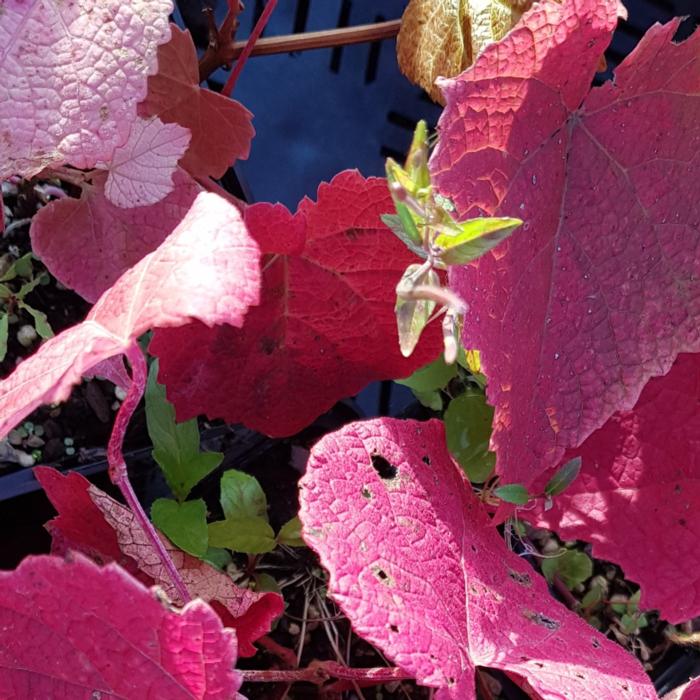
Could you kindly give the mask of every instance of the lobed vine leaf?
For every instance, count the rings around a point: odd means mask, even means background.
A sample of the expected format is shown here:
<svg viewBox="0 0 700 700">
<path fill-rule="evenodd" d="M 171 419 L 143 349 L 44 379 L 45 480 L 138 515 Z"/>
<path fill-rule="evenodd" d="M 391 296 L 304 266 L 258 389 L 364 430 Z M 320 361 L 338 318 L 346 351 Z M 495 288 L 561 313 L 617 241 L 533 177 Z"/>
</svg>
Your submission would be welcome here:
<svg viewBox="0 0 700 700">
<path fill-rule="evenodd" d="M 175 604 L 183 605 L 159 558 L 139 527 L 130 511 L 75 472 L 65 475 L 46 467 L 36 467 L 35 474 L 59 515 L 45 525 L 52 537 L 52 553 L 63 554 L 69 550 L 80 551 L 99 563 L 116 562 L 145 584 L 160 586 Z M 257 651 L 252 643 L 270 630 L 272 621 L 283 612 L 282 597 L 274 593 L 260 593 L 238 587 L 228 575 L 181 551 L 165 540 L 166 546 L 191 594 L 208 602 L 221 618 L 225 626 L 236 629 L 240 656 L 252 656 Z"/>
<path fill-rule="evenodd" d="M 148 94 L 139 108 L 141 113 L 158 117 L 165 123 L 176 123 L 190 130 L 192 137 L 190 145 L 181 162 L 182 167 L 195 176 L 220 178 L 236 160 L 247 158 L 255 131 L 251 124 L 252 114 L 236 101 L 199 86 L 199 71 L 196 50 L 189 32 L 171 24 L 171 40 L 158 49 L 158 73 L 148 79 Z"/>
<path fill-rule="evenodd" d="M 422 684 L 438 688 L 437 699 L 473 700 L 475 696 L 475 666 L 496 668 L 524 677 L 538 698 L 551 699 L 567 696 L 582 700 L 656 699 L 655 690 L 636 659 L 552 598 L 543 579 L 521 558 L 508 549 L 463 475 L 446 450 L 441 421 L 423 423 L 384 418 L 352 424 L 321 439 L 313 448 L 302 483 L 300 515 L 305 541 L 318 552 L 330 575 L 329 592 L 351 620 L 357 632 L 376 645 Z"/>
<path fill-rule="evenodd" d="M 64 559 L 52 556 L 29 556 L 15 570 L 0 572 L 0 642 L 0 696 L 10 698 L 73 698 L 77 700 L 93 700 L 97 697 L 148 698 L 167 700 L 230 700 L 241 685 L 241 678 L 234 668 L 237 656 L 235 633 L 224 629 L 215 612 L 203 601 L 193 601 L 176 613 L 158 601 L 155 595 L 113 563 L 101 568 L 78 553 Z"/>
<path fill-rule="evenodd" d="M 700 497 L 700 406 L 700 355 L 680 355 L 667 376 L 650 380 L 633 409 L 617 413 L 600 429 L 592 434 L 575 453 L 583 459 L 580 474 L 564 492 L 555 497 L 551 510 L 522 511 L 522 516 L 559 533 L 564 540 L 579 539 L 593 543 L 593 556 L 621 565 L 626 577 L 641 584 L 641 609 L 657 609 L 663 618 L 675 624 L 700 615 L 700 577 L 696 547 L 700 518 L 696 505 Z"/>
<path fill-rule="evenodd" d="M 99 362 L 124 352 L 136 338 L 150 328 L 179 325 L 197 318 L 209 324 L 226 323 L 241 325 L 248 307 L 258 301 L 259 284 L 258 247 L 249 236 L 236 208 L 214 193 L 200 193 L 184 219 L 159 247 L 125 272 L 111 288 L 103 294 L 84 321 L 44 343 L 34 355 L 20 364 L 12 374 L 0 383 L 0 434 L 4 435 L 37 406 L 64 400 L 81 377 Z"/>
<path fill-rule="evenodd" d="M 526 222 L 518 233 L 472 265 L 454 269 L 450 281 L 471 307 L 464 324 L 464 347 L 478 348 L 489 381 L 488 396 L 496 411 L 492 447 L 498 455 L 497 471 L 505 480 L 530 485 L 540 472 L 559 463 L 566 450 L 580 444 L 617 410 L 631 409 L 649 377 L 666 374 L 678 353 L 700 351 L 700 264 L 697 254 L 700 211 L 698 160 L 685 144 L 700 142 L 699 32 L 681 44 L 672 42 L 679 22 L 653 26 L 616 72 L 614 81 L 590 90 L 591 78 L 616 25 L 618 7 L 612 0 L 569 0 L 562 4 L 538 3 L 504 40 L 487 48 L 468 72 L 441 84 L 448 104 L 439 123 L 440 140 L 430 162 L 434 184 L 455 203 L 460 217 L 516 215 Z"/>
<path fill-rule="evenodd" d="M 379 216 L 393 209 L 385 179 L 364 178 L 356 171 L 346 171 L 320 186 L 316 203 L 304 198 L 294 216 L 280 205 L 260 204 L 246 208 L 245 222 L 263 251 L 263 283 L 261 304 L 249 313 L 241 330 L 228 326 L 208 328 L 198 322 L 180 330 L 156 331 L 149 350 L 160 359 L 160 381 L 164 383 L 181 421 L 201 413 L 244 424 L 272 436 L 293 435 L 340 399 L 354 394 L 372 381 L 406 375 L 438 356 L 441 344 L 439 324 L 431 324 L 410 360 L 401 357 L 393 308 L 396 285 L 413 256 L 382 224 Z"/>
<path fill-rule="evenodd" d="M 0 134 L 0 181 L 14 174 L 29 178 L 47 167 L 69 163 L 78 168 L 91 168 L 101 161 L 109 163 L 116 148 L 125 142 L 137 114 L 137 103 L 146 96 L 147 76 L 155 72 L 157 46 L 169 40 L 168 15 L 172 8 L 171 0 L 83 0 L 71 3 L 42 2 L 38 0 L 5 0 L 2 4 L 2 22 L 0 26 Z"/>
</svg>

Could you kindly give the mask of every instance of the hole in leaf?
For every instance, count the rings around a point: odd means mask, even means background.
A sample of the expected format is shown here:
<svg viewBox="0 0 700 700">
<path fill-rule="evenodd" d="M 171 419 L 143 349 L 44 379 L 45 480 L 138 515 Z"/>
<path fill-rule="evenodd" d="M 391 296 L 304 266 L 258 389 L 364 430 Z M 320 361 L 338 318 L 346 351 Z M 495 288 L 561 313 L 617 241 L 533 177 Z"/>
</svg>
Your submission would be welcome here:
<svg viewBox="0 0 700 700">
<path fill-rule="evenodd" d="M 599 649 L 601 646 L 600 642 L 597 639 L 593 638 L 592 639 L 592 646 L 597 649 Z"/>
<path fill-rule="evenodd" d="M 585 679 L 585 675 L 577 672 L 576 674 L 575 672 L 576 677 L 581 679 Z"/>
<path fill-rule="evenodd" d="M 430 457 L 427 455 L 426 455 L 422 457 L 422 461 L 427 465 L 430 465 L 431 463 Z"/>
<path fill-rule="evenodd" d="M 377 577 L 381 580 L 384 581 L 388 580 L 388 575 L 384 570 L 380 569 L 379 568 L 376 572 Z"/>
<path fill-rule="evenodd" d="M 387 480 L 394 479 L 397 475 L 398 469 L 392 465 L 383 457 L 375 454 L 371 456 L 372 465 L 375 470 L 381 479 Z"/>
<path fill-rule="evenodd" d="M 680 518 L 677 523 L 683 527 L 685 527 L 687 523 L 687 522 L 684 518 Z"/>
<path fill-rule="evenodd" d="M 372 494 L 368 487 L 364 486 L 361 491 L 363 497 L 369 500 L 370 499 L 372 498 Z"/>
<path fill-rule="evenodd" d="M 474 553 L 478 552 L 478 548 L 473 544 L 471 544 L 471 548 Z"/>
<path fill-rule="evenodd" d="M 447 684 L 451 686 L 455 684 L 455 678 L 453 677 L 448 677 L 447 680 Z"/>
<path fill-rule="evenodd" d="M 526 573 L 520 573 L 513 570 L 509 570 L 509 577 L 517 583 L 523 586 L 529 587 L 531 584 L 531 580 L 530 576 Z"/>
<path fill-rule="evenodd" d="M 398 627 L 395 625 L 391 624 L 390 626 L 390 630 L 395 633 L 398 633 Z"/>
</svg>

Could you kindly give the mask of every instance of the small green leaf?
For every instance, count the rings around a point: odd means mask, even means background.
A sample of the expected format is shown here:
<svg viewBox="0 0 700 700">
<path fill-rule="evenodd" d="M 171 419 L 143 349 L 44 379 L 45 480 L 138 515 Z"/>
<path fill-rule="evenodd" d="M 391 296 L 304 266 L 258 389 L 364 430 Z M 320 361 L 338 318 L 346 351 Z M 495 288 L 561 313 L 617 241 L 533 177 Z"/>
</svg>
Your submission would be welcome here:
<svg viewBox="0 0 700 700">
<path fill-rule="evenodd" d="M 396 383 L 406 386 L 416 392 L 427 392 L 445 388 L 454 377 L 458 376 L 458 369 L 455 364 L 449 365 L 445 363 L 442 353 L 436 360 L 425 366 L 417 370 L 410 376 L 403 379 L 396 380 Z"/>
<path fill-rule="evenodd" d="M 259 517 L 242 517 L 238 518 L 229 518 L 209 524 L 208 528 L 210 545 L 216 547 L 224 547 L 233 551 L 251 554 L 259 554 L 271 551 L 276 547 L 276 541 L 274 532 L 266 519 Z"/>
<path fill-rule="evenodd" d="M 405 357 L 409 357 L 415 348 L 424 329 L 431 317 L 436 305 L 435 300 L 422 298 L 410 299 L 397 296 L 395 309 L 401 354 Z M 420 265 L 414 264 L 407 267 L 396 289 L 403 288 L 410 290 L 418 285 L 439 286 L 439 278 L 433 270 L 428 270 L 418 278 L 414 277 L 420 269 Z"/>
<path fill-rule="evenodd" d="M 544 489 L 544 494 L 548 496 L 555 496 L 561 494 L 574 480 L 580 472 L 582 461 L 581 457 L 576 457 L 562 466 L 548 482 Z"/>
<path fill-rule="evenodd" d="M 42 280 L 48 278 L 48 276 L 46 273 L 42 273 L 33 279 L 29 281 L 22 285 L 16 296 L 18 300 L 22 300 L 29 294 L 38 286 L 42 284 Z"/>
<path fill-rule="evenodd" d="M 235 518 L 258 517 L 267 521 L 267 502 L 265 494 L 256 478 L 239 470 L 228 470 L 222 475 L 220 489 L 220 500 L 226 519 Z"/>
<path fill-rule="evenodd" d="M 178 547 L 192 555 L 201 558 L 206 554 L 208 547 L 208 535 L 206 519 L 206 506 L 203 500 L 199 499 L 182 503 L 170 499 L 160 498 L 153 502 L 151 509 L 151 517 L 153 524 L 171 540 Z"/>
<path fill-rule="evenodd" d="M 427 259 L 427 253 L 421 244 L 421 237 L 409 213 L 408 215 L 410 222 L 408 229 L 404 224 L 405 217 L 400 215 L 388 214 L 381 215 L 381 220 L 414 254 L 423 259 Z M 396 210 L 404 209 L 408 211 L 405 205 L 399 205 Z"/>
<path fill-rule="evenodd" d="M 491 434 L 494 411 L 487 403 L 484 395 L 477 391 L 468 391 L 451 401 L 444 415 L 445 429 L 448 449 L 473 483 L 482 483 L 490 477 L 495 467 L 495 454 L 489 451 L 489 442 Z"/>
<path fill-rule="evenodd" d="M 522 224 L 522 220 L 507 218 L 479 218 L 456 224 L 454 233 L 445 231 L 437 236 L 434 243 L 435 247 L 442 251 L 438 254 L 442 263 L 446 265 L 459 265 L 471 262 L 493 248 L 506 238 L 511 235 L 516 228 Z"/>
<path fill-rule="evenodd" d="M 14 294 L 11 288 L 4 284 L 0 284 L 0 299 L 6 300 L 13 296 Z"/>
<path fill-rule="evenodd" d="M 227 549 L 215 547 L 209 547 L 206 552 L 201 558 L 214 567 L 220 570 L 224 570 L 233 560 L 231 554 Z"/>
<path fill-rule="evenodd" d="M 582 608 L 591 608 L 601 603 L 603 599 L 603 591 L 602 587 L 598 585 L 594 585 L 584 596 L 581 601 Z"/>
<path fill-rule="evenodd" d="M 430 173 L 428 167 L 428 128 L 425 120 L 420 120 L 417 124 L 414 133 L 410 149 L 405 164 L 405 170 L 413 183 L 416 191 L 424 190 L 430 186 Z"/>
<path fill-rule="evenodd" d="M 280 529 L 277 536 L 277 543 L 293 547 L 301 547 L 306 546 L 301 534 L 301 523 L 297 515 L 283 525 Z"/>
<path fill-rule="evenodd" d="M 19 276 L 26 279 L 30 277 L 32 273 L 32 260 L 33 256 L 31 252 L 22 256 L 13 262 L 9 267 L 0 277 L 0 282 L 10 281 Z"/>
<path fill-rule="evenodd" d="M 560 556 L 550 557 L 542 560 L 542 572 L 546 579 L 551 583 L 556 573 L 564 584 L 571 590 L 591 577 L 593 573 L 593 563 L 589 556 L 583 552 L 576 550 L 563 550 Z"/>
<path fill-rule="evenodd" d="M 18 306 L 28 313 L 33 319 L 35 328 L 40 337 L 47 339 L 52 338 L 54 334 L 50 325 L 47 320 L 46 314 L 33 308 L 24 302 L 19 301 Z"/>
<path fill-rule="evenodd" d="M 267 573 L 258 573 L 254 573 L 255 589 L 258 592 L 271 592 L 281 594 L 282 592 L 276 579 Z"/>
<path fill-rule="evenodd" d="M 9 316 L 5 311 L 0 314 L 0 362 L 4 360 L 7 353 L 7 348 L 9 328 Z"/>
<path fill-rule="evenodd" d="M 443 409 L 443 399 L 441 393 L 438 391 L 432 391 L 422 392 L 414 390 L 414 396 L 422 405 L 434 411 L 438 412 Z"/>
<path fill-rule="evenodd" d="M 161 468 L 168 484 L 178 501 L 184 501 L 197 483 L 218 467 L 223 459 L 223 454 L 212 452 L 200 452 L 200 439 L 197 421 L 194 419 L 178 424 L 175 419 L 175 410 L 166 397 L 165 388 L 157 382 L 158 363 L 154 360 L 151 365 L 145 395 L 147 428 L 154 447 L 152 455 Z"/>
<path fill-rule="evenodd" d="M 504 486 L 496 488 L 493 493 L 499 498 L 505 502 L 517 505 L 525 505 L 530 500 L 530 496 L 526 488 L 520 484 L 509 484 Z"/>
</svg>

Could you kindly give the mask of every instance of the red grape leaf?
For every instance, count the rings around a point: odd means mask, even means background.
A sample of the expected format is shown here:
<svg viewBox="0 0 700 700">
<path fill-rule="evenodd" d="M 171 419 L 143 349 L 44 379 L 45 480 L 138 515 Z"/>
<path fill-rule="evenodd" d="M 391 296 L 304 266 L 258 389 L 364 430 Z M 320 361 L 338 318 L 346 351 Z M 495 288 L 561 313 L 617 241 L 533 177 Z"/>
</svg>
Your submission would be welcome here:
<svg viewBox="0 0 700 700">
<path fill-rule="evenodd" d="M 89 301 L 94 302 L 128 269 L 161 244 L 185 216 L 201 189 L 185 172 L 179 170 L 174 173 L 174 190 L 165 199 L 151 206 L 123 209 L 111 203 L 104 195 L 105 174 L 94 175 L 92 184 L 84 185 L 80 199 L 66 198 L 53 201 L 41 209 L 33 218 L 30 231 L 34 252 L 61 283 L 74 290 Z M 89 264 L 90 274 L 85 273 Z"/>
<path fill-rule="evenodd" d="M 210 90 L 199 87 L 199 74 L 197 54 L 189 32 L 171 24 L 171 41 L 158 49 L 159 72 L 148 79 L 148 93 L 140 108 L 141 113 L 157 116 L 165 123 L 177 123 L 191 131 L 192 139 L 190 146 L 181 162 L 182 166 L 195 176 L 220 178 L 235 160 L 247 158 L 255 131 L 251 123 L 252 114 L 239 103 Z"/>
<path fill-rule="evenodd" d="M 63 475 L 49 467 L 38 467 L 33 471 L 59 515 L 45 525 L 52 537 L 52 552 L 64 554 L 68 549 L 85 553 L 99 563 L 115 561 L 146 585 L 157 584 L 173 602 L 179 605 L 183 603 L 153 548 L 137 524 L 131 511 L 113 499 L 77 473 Z M 163 541 L 191 594 L 208 602 L 221 618 L 224 625 L 236 629 L 240 656 L 253 656 L 256 652 L 253 642 L 269 632 L 272 623 L 283 611 L 283 599 L 277 593 L 257 592 L 238 587 L 228 575 L 181 551 L 163 536 Z"/>
<path fill-rule="evenodd" d="M 668 693 L 663 696 L 663 700 L 700 700 L 700 678 L 694 678 L 694 679 Z"/>
<path fill-rule="evenodd" d="M 259 248 L 249 236 L 236 207 L 217 195 L 201 192 L 179 225 L 159 247 L 123 274 L 115 284 L 102 295 L 85 320 L 44 343 L 34 355 L 20 364 L 12 374 L 0 383 L 0 435 L 4 435 L 38 405 L 64 400 L 84 373 L 101 361 L 125 351 L 137 337 L 150 328 L 180 325 L 196 318 L 208 323 L 229 323 L 241 325 L 248 307 L 258 301 L 259 279 Z"/>
<path fill-rule="evenodd" d="M 108 176 L 105 185 L 105 194 L 111 202 L 122 208 L 141 207 L 157 203 L 173 191 L 173 177 L 178 161 L 183 155 L 190 142 L 190 131 L 176 124 L 165 124 L 157 117 L 145 119 L 139 117 L 133 124 L 127 141 L 116 149 L 110 162 L 106 166 Z"/>
<path fill-rule="evenodd" d="M 274 436 L 290 435 L 302 429 L 341 398 L 355 394 L 371 381 L 405 376 L 436 357 L 441 344 L 439 324 L 432 324 L 409 360 L 400 355 L 394 311 L 395 287 L 413 256 L 381 222 L 378 216 L 394 210 L 385 179 L 365 179 L 356 171 L 346 171 L 319 187 L 317 203 L 304 198 L 294 216 L 279 205 L 261 204 L 246 208 L 245 221 L 266 257 L 263 261 L 262 303 L 248 314 L 241 331 L 228 326 L 208 329 L 201 324 L 156 333 L 149 349 L 160 358 L 160 378 L 176 408 L 179 421 L 202 413 L 219 416 Z"/>
<path fill-rule="evenodd" d="M 679 22 L 654 26 L 617 70 L 615 80 L 589 91 L 591 77 L 616 25 L 616 3 L 609 0 L 571 0 L 561 5 L 540 2 L 503 41 L 486 49 L 471 70 L 443 84 L 447 105 L 440 122 L 440 139 L 430 165 L 440 193 L 453 199 L 460 214 L 516 215 L 526 221 L 520 231 L 474 265 L 457 270 L 450 281 L 470 305 L 464 332 L 465 346 L 479 349 L 489 384 L 489 400 L 496 408 L 492 444 L 498 454 L 497 471 L 508 481 L 530 485 L 538 473 L 558 463 L 567 448 L 578 445 L 616 411 L 632 408 L 648 378 L 666 373 L 679 352 L 700 351 L 700 257 L 697 253 L 700 200 L 697 151 L 692 145 L 700 141 L 700 109 L 699 32 L 680 45 L 672 41 Z"/>
<path fill-rule="evenodd" d="M 115 149 L 126 141 L 137 112 L 137 103 L 145 97 L 148 75 L 156 71 L 156 47 L 169 39 L 168 14 L 172 8 L 170 0 L 128 0 L 106 3 L 102 0 L 57 3 L 34 0 L 5 0 L 1 5 L 0 55 L 0 180 L 14 174 L 29 177 L 50 166 L 68 162 L 78 168 L 90 168 L 100 161 L 110 162 Z"/>
<path fill-rule="evenodd" d="M 236 639 L 233 633 L 224 629 L 216 614 L 203 601 L 194 601 L 179 612 L 173 612 L 157 600 L 154 595 L 115 564 L 100 568 L 77 553 L 65 560 L 50 556 L 30 556 L 14 571 L 0 573 L 0 696 L 4 698 L 69 698 L 73 700 L 93 700 L 97 698 L 151 698 L 155 700 L 231 700 L 242 681 L 234 668 L 236 660 Z"/>
<path fill-rule="evenodd" d="M 636 659 L 552 598 L 542 577 L 505 545 L 462 473 L 446 451 L 443 424 L 439 420 L 425 423 L 384 418 L 352 424 L 325 437 L 314 446 L 301 484 L 300 509 L 304 540 L 317 551 L 330 576 L 329 591 L 361 635 L 380 648 L 421 683 L 441 689 L 435 698 L 475 699 L 475 666 L 496 668 L 523 676 L 542 699 L 568 697 L 584 700 L 657 698 L 653 688 Z"/>
<path fill-rule="evenodd" d="M 582 466 L 579 476 L 561 495 L 556 496 L 551 510 L 523 511 L 522 517 L 556 531 L 565 539 L 578 539 L 593 542 L 593 556 L 617 563 L 624 569 L 625 576 L 641 585 L 641 609 L 658 609 L 663 618 L 675 624 L 700 615 L 700 569 L 697 552 L 697 541 L 700 534 L 700 433 L 700 355 L 680 355 L 668 375 L 650 380 L 644 389 L 634 409 L 616 414 L 580 446 L 565 457 L 581 456 Z"/>
</svg>

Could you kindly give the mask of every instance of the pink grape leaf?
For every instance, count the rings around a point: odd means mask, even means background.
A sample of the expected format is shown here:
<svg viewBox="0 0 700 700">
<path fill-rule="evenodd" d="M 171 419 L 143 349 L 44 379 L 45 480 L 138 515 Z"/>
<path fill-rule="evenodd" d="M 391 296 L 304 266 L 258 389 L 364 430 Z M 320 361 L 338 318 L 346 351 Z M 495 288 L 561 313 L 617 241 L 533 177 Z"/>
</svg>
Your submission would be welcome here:
<svg viewBox="0 0 700 700">
<path fill-rule="evenodd" d="M 0 42 L 0 162 L 0 180 L 14 174 L 30 177 L 47 167 L 69 163 L 78 168 L 90 168 L 100 161 L 110 161 L 115 149 L 126 141 L 137 112 L 137 103 L 146 96 L 147 76 L 156 71 L 157 47 L 169 39 L 168 15 L 172 8 L 171 0 L 87 0 L 59 3 L 36 0 L 6 0 L 1 5 Z"/>
<path fill-rule="evenodd" d="M 144 536 L 130 511 L 77 473 L 64 474 L 47 467 L 35 467 L 34 473 L 59 515 L 45 525 L 52 537 L 52 553 L 63 554 L 70 550 L 79 551 L 99 563 L 116 562 L 147 586 L 157 584 L 175 604 L 183 604 L 152 546 Z M 209 603 L 225 625 L 236 630 L 240 656 L 253 656 L 256 652 L 253 642 L 270 631 L 272 622 L 282 614 L 284 606 L 282 597 L 276 593 L 251 591 L 237 586 L 228 575 L 181 551 L 163 537 L 165 545 L 176 565 L 189 592 Z"/>
<path fill-rule="evenodd" d="M 151 698 L 155 700 L 230 700 L 241 685 L 241 678 L 234 668 L 236 660 L 236 635 L 225 629 L 212 609 L 201 601 L 193 601 L 180 612 L 173 612 L 156 599 L 154 595 L 115 564 L 101 568 L 77 553 L 64 560 L 54 556 L 29 556 L 14 571 L 0 572 L 0 693 L 3 698 L 70 698 L 74 700 L 93 700 L 97 698 Z"/>
<path fill-rule="evenodd" d="M 127 142 L 116 149 L 109 163 L 105 164 L 108 174 L 104 192 L 111 202 L 122 208 L 141 207 L 159 202 L 173 191 L 173 177 L 178 161 L 183 155 L 190 143 L 190 131 L 176 124 L 164 124 L 159 118 L 144 119 L 139 117 L 132 126 Z"/>
<path fill-rule="evenodd" d="M 180 421 L 201 413 L 239 422 L 272 436 L 293 435 L 342 398 L 353 395 L 372 381 L 405 376 L 438 356 L 441 344 L 439 323 L 428 328 L 415 353 L 407 360 L 400 355 L 394 311 L 395 287 L 413 256 L 381 222 L 380 215 L 394 210 L 385 179 L 364 178 L 356 171 L 346 171 L 319 187 L 317 203 L 304 198 L 294 216 L 280 205 L 261 204 L 246 208 L 245 221 L 265 254 L 261 305 L 249 313 L 241 331 L 228 326 L 208 329 L 201 324 L 156 333 L 149 350 L 160 358 L 160 381 L 165 384 Z"/>
<path fill-rule="evenodd" d="M 241 325 L 248 307 L 258 301 L 260 271 L 258 247 L 248 234 L 237 209 L 227 201 L 212 193 L 200 193 L 184 219 L 160 246 L 123 274 L 115 284 L 101 297 L 83 322 L 46 341 L 34 355 L 20 364 L 12 374 L 0 383 L 0 435 L 4 435 L 37 406 L 64 400 L 81 377 L 99 362 L 126 351 L 138 336 L 150 328 L 172 326 L 198 319 L 207 323 L 227 323 Z"/>
<path fill-rule="evenodd" d="M 699 32 L 680 45 L 672 41 L 679 22 L 653 26 L 616 72 L 614 81 L 588 91 L 595 69 L 616 25 L 616 6 L 609 0 L 570 0 L 562 4 L 538 3 L 503 41 L 485 50 L 472 69 L 442 85 L 448 103 L 440 122 L 440 139 L 430 165 L 440 193 L 453 199 L 460 214 L 515 215 L 525 220 L 523 228 L 496 250 L 452 275 L 451 283 L 470 305 L 463 336 L 466 347 L 479 349 L 489 384 L 489 401 L 496 407 L 492 445 L 498 455 L 497 472 L 507 481 L 528 485 L 543 471 L 559 462 L 566 449 L 580 444 L 616 411 L 631 409 L 649 377 L 666 374 L 678 353 L 700 351 L 700 262 L 697 231 L 700 220 L 700 193 L 694 144 L 700 142 Z"/>
<path fill-rule="evenodd" d="M 361 635 L 378 646 L 421 684 L 439 688 L 436 699 L 474 700 L 475 696 L 475 666 L 496 668 L 522 676 L 541 698 L 588 700 L 657 698 L 653 686 L 634 657 L 610 641 L 550 596 L 545 581 L 526 562 L 508 549 L 463 475 L 446 450 L 443 423 L 435 420 L 425 423 L 384 418 L 351 424 L 323 438 L 314 446 L 301 484 L 300 509 L 304 539 L 318 553 L 330 576 L 329 591 Z"/>
<path fill-rule="evenodd" d="M 694 678 L 694 679 L 668 693 L 663 696 L 663 700 L 700 700 L 700 678 Z"/>
<path fill-rule="evenodd" d="M 165 123 L 176 123 L 189 129 L 192 134 L 192 142 L 181 163 L 183 167 L 195 176 L 220 178 L 235 160 L 247 158 L 255 131 L 251 124 L 252 114 L 238 102 L 199 86 L 199 72 L 197 55 L 190 33 L 171 24 L 171 40 L 158 49 L 159 68 L 157 74 L 148 79 L 148 94 L 139 108 L 142 114 L 157 116 Z"/>
<path fill-rule="evenodd" d="M 33 251 L 61 283 L 74 290 L 89 301 L 94 302 L 127 270 L 160 245 L 184 218 L 202 189 L 183 171 L 179 170 L 174 173 L 174 190 L 165 199 L 151 206 L 126 209 L 113 205 L 104 194 L 105 174 L 101 173 L 93 177 L 92 184 L 84 185 L 80 199 L 68 198 L 53 201 L 38 212 L 33 218 L 30 231 Z M 87 265 L 91 274 L 85 274 Z"/>
<path fill-rule="evenodd" d="M 700 355 L 679 355 L 669 375 L 649 380 L 633 410 L 617 413 L 578 448 L 567 454 L 565 460 L 576 455 L 583 459 L 580 475 L 563 493 L 555 497 L 553 507 L 545 512 L 541 506 L 535 511 L 523 510 L 522 517 L 557 532 L 565 539 L 578 539 L 593 542 L 593 556 L 620 564 L 626 577 L 641 584 L 641 609 L 658 609 L 663 618 L 675 624 L 700 615 L 700 577 L 697 542 L 700 531 L 700 515 L 697 508 L 700 495 Z"/>
</svg>

